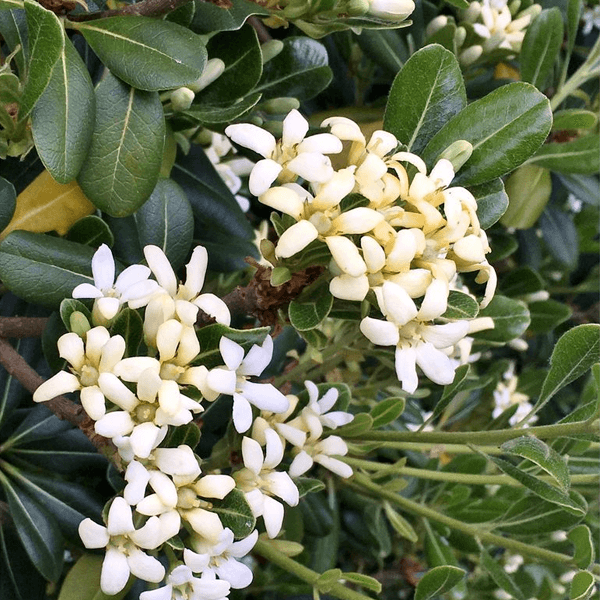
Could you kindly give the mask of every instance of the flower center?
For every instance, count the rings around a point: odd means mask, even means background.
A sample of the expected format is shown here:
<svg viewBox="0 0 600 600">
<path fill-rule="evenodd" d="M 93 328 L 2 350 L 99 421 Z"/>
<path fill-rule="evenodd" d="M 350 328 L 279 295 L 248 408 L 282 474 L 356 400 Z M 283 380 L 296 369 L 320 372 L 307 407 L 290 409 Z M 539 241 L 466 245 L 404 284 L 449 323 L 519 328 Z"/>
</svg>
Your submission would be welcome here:
<svg viewBox="0 0 600 600">
<path fill-rule="evenodd" d="M 81 369 L 80 376 L 80 380 L 83 387 L 87 387 L 96 385 L 98 381 L 99 374 L 97 369 L 89 365 L 84 365 Z"/>
<path fill-rule="evenodd" d="M 154 420 L 156 409 L 154 405 L 146 403 L 142 403 L 137 406 L 135 410 L 135 417 L 137 422 L 140 423 L 150 422 Z"/>
</svg>

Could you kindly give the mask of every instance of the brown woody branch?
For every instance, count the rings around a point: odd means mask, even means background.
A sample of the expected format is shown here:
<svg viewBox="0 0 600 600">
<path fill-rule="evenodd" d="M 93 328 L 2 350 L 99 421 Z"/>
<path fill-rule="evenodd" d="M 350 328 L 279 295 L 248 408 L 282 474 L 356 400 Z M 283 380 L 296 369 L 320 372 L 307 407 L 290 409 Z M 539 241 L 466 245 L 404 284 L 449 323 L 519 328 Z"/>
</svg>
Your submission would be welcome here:
<svg viewBox="0 0 600 600">
<path fill-rule="evenodd" d="M 116 455 L 116 451 L 111 441 L 95 433 L 94 428 L 94 421 L 85 413 L 84 408 L 61 395 L 44 403 L 49 409 L 61 419 L 68 422 L 82 430 L 100 452 L 107 456 Z M 39 375 L 11 345 L 7 340 L 0 338 L 0 363 L 5 368 L 9 375 L 17 379 L 31 394 L 44 382 L 44 378 Z"/>
<path fill-rule="evenodd" d="M 16 338 L 41 337 L 48 320 L 46 317 L 0 317 L 0 338 Z"/>
</svg>

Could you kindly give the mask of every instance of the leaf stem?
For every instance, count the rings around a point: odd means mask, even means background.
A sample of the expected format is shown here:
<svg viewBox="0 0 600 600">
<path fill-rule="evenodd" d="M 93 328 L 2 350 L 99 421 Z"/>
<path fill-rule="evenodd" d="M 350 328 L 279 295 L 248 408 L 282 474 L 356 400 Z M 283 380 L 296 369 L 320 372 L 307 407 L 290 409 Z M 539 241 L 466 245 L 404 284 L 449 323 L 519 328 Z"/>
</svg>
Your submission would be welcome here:
<svg viewBox="0 0 600 600">
<path fill-rule="evenodd" d="M 565 554 L 559 553 L 485 531 L 476 526 L 465 523 L 388 490 L 374 483 L 362 474 L 357 473 L 347 485 L 358 491 L 366 491 L 375 497 L 385 499 L 409 512 L 446 525 L 451 528 L 472 536 L 482 541 L 512 550 L 516 553 L 535 557 L 550 562 L 573 564 L 573 557 Z"/>
<path fill-rule="evenodd" d="M 453 444 L 499 445 L 507 441 L 526 435 L 531 435 L 541 439 L 550 439 L 580 434 L 593 434 L 598 433 L 592 424 L 587 422 L 567 423 L 532 427 L 525 429 L 509 429 L 467 432 L 454 432 L 432 431 L 423 432 L 399 431 L 369 431 L 356 436 L 352 436 L 352 441 L 408 442 L 428 442 L 438 444 Z"/>
<path fill-rule="evenodd" d="M 342 457 L 341 460 L 354 467 L 372 471 L 381 471 L 388 470 L 396 474 L 425 479 L 458 483 L 486 485 L 505 485 L 515 487 L 523 487 L 521 483 L 509 476 L 504 474 L 492 475 L 483 475 L 419 469 L 403 466 L 392 469 L 393 465 L 366 460 L 347 457 Z M 598 482 L 600 475 L 594 474 L 576 474 L 571 476 L 571 483 L 593 484 Z M 549 476 L 541 476 L 538 478 L 548 483 L 552 483 L 556 480 Z"/>
<path fill-rule="evenodd" d="M 405 442 L 385 441 L 368 445 L 370 447 L 374 446 L 407 451 L 440 453 L 453 454 L 467 454 L 474 453 L 473 448 L 465 444 L 443 443 L 435 443 L 429 442 L 425 443 L 415 442 Z M 487 454 L 496 455 L 504 453 L 496 446 L 478 446 L 478 449 Z M 350 444 L 356 439 L 356 441 L 363 441 L 358 439 L 348 437 L 347 440 Z"/>
<path fill-rule="evenodd" d="M 263 539 L 259 539 L 254 547 L 254 552 L 281 568 L 309 584 L 314 586 L 320 576 L 320 574 L 295 561 L 276 549 L 269 541 Z M 343 600 L 372 600 L 371 598 L 348 588 L 340 583 L 336 583 L 328 590 L 328 594 L 332 595 Z"/>
</svg>

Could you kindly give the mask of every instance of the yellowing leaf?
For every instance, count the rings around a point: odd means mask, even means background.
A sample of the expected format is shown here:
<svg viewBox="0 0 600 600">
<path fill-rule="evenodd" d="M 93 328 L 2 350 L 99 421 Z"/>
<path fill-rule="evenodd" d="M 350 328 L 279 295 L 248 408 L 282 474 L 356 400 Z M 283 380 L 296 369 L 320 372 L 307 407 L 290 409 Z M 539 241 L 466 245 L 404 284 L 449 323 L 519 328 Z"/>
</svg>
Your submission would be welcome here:
<svg viewBox="0 0 600 600">
<path fill-rule="evenodd" d="M 510 65 L 505 63 L 499 63 L 495 66 L 494 73 L 494 79 L 507 79 L 515 81 L 520 81 L 521 77 L 518 69 L 516 69 Z"/>
<path fill-rule="evenodd" d="M 16 208 L 12 219 L 8 225 L 0 234 L 0 239 L 6 237 L 11 231 L 20 230 L 42 233 L 55 230 L 59 235 L 64 235 L 75 222 L 81 218 L 94 212 L 95 206 L 89 201 L 75 181 L 65 184 L 58 184 L 45 169 L 16 199 Z"/>
</svg>

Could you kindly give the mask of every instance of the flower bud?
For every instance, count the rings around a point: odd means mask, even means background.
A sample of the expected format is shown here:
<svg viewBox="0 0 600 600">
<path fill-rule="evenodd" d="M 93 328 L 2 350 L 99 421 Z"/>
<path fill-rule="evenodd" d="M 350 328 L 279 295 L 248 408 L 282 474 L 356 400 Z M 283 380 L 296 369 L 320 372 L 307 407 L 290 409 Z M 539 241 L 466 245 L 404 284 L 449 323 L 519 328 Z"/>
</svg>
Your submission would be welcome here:
<svg viewBox="0 0 600 600">
<path fill-rule="evenodd" d="M 456 45 L 457 48 L 461 48 L 465 41 L 467 33 L 465 28 L 461 26 L 459 26 L 456 30 L 454 36 L 454 41 Z"/>
<path fill-rule="evenodd" d="M 204 71 L 198 80 L 187 87 L 193 91 L 193 92 L 198 93 L 217 79 L 225 70 L 225 64 L 220 58 L 214 58 L 207 61 Z"/>
<path fill-rule="evenodd" d="M 261 103 L 259 108 L 267 114 L 286 114 L 295 109 L 297 110 L 301 104 L 296 98 L 290 97 L 281 97 L 279 98 L 274 98 L 263 103 Z"/>
<path fill-rule="evenodd" d="M 284 46 L 283 42 L 280 40 L 273 39 L 268 41 L 261 45 L 262 61 L 263 65 L 265 64 L 277 56 L 283 50 Z"/>
<path fill-rule="evenodd" d="M 81 337 L 91 329 L 91 326 L 86 316 L 82 312 L 78 311 L 74 311 L 69 318 L 69 323 L 71 332 L 75 333 Z"/>
<path fill-rule="evenodd" d="M 442 29 L 447 25 L 449 20 L 446 15 L 439 15 L 433 19 L 428 25 L 426 29 L 426 36 L 430 37 Z"/>
<path fill-rule="evenodd" d="M 451 162 L 455 173 L 465 164 L 472 154 L 473 148 L 472 144 L 465 140 L 457 140 L 449 146 L 438 156 L 437 161 L 441 159 L 446 159 Z"/>
<path fill-rule="evenodd" d="M 190 108 L 194 99 L 195 95 L 191 89 L 187 87 L 181 87 L 171 93 L 170 98 L 171 104 L 174 111 L 177 112 L 184 111 Z"/>
<path fill-rule="evenodd" d="M 460 64 L 464 66 L 468 66 L 472 64 L 477 61 L 482 54 L 484 49 L 479 45 L 475 45 L 468 48 L 459 55 L 459 60 Z"/>
<path fill-rule="evenodd" d="M 369 14 L 373 16 L 391 21 L 400 22 L 406 19 L 415 9 L 415 3 L 411 0 L 370 0 Z"/>
</svg>

